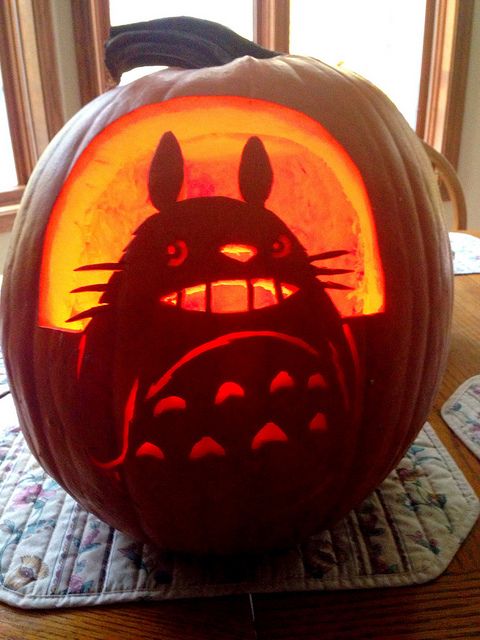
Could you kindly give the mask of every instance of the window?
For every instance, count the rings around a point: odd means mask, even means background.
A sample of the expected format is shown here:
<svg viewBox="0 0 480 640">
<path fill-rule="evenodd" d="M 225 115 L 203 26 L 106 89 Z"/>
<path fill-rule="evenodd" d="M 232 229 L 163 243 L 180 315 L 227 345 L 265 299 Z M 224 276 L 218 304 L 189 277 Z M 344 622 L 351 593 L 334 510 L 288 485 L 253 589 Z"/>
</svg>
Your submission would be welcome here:
<svg viewBox="0 0 480 640">
<path fill-rule="evenodd" d="M 0 175 L 0 191 L 4 192 L 12 189 L 17 186 L 18 182 L 11 138 L 8 122 L 8 118 L 4 94 L 3 81 L 0 74 L 0 140 L 2 140 L 2 145 L 0 149 L 0 165 L 2 168 Z"/>
<path fill-rule="evenodd" d="M 335 3 L 315 0 L 290 0 L 289 6 L 285 2 L 283 19 L 286 23 L 285 29 L 291 53 L 316 57 L 334 66 L 340 64 L 363 75 L 386 92 L 415 129 L 416 124 L 421 70 L 426 0 L 409 0 L 405 3 L 391 2 L 383 0 L 339 0 Z M 188 15 L 218 22 L 230 28 L 248 39 L 253 39 L 254 17 L 254 4 L 252 0 L 225 4 L 224 0 L 178 0 L 174 3 L 153 3 L 149 0 L 138 0 L 134 3 L 127 3 L 123 0 L 109 0 L 110 24 L 113 26 L 156 19 L 174 15 Z M 148 67 L 132 70 L 122 76 L 121 85 L 155 69 Z M 288 48 L 288 42 L 284 42 L 280 48 Z M 268 17 L 265 12 L 262 19 L 264 23 Z"/>
<path fill-rule="evenodd" d="M 0 93 L 0 124 L 3 144 L 0 183 L 0 232 L 10 227 L 24 186 L 41 151 L 66 118 L 81 104 L 90 100 L 108 87 L 108 79 L 103 64 L 103 47 L 110 25 L 110 11 L 113 23 L 135 20 L 136 15 L 125 11 L 150 11 L 137 16 L 141 20 L 159 16 L 159 8 L 172 7 L 163 14 L 192 14 L 221 22 L 264 46 L 281 51 L 292 51 L 326 57 L 324 50 L 305 50 L 308 27 L 317 25 L 319 18 L 308 17 L 308 11 L 328 11 L 333 3 L 321 0 L 242 0 L 232 3 L 221 0 L 183 0 L 155 2 L 139 0 L 130 4 L 122 0 L 78 0 L 55 2 L 50 0 L 0 0 L 0 62 L 4 86 Z M 415 4 L 424 10 L 423 50 L 418 104 L 417 133 L 444 152 L 455 165 L 458 157 L 474 0 L 407 0 L 399 4 L 396 0 L 354 0 L 351 5 L 380 14 L 389 5 L 409 12 Z M 65 69 L 66 59 L 63 48 L 76 48 L 77 66 Z M 411 103 L 403 111 L 412 124 L 415 118 L 415 107 Z M 69 95 L 77 91 L 80 97 L 68 106 Z M 408 18 L 415 21 L 418 42 L 419 18 Z M 334 53 L 331 62 L 338 62 L 339 53 Z M 337 6 L 345 6 L 346 0 L 338 0 Z M 414 65 L 418 68 L 418 45 Z M 312 28 L 310 37 L 315 37 L 316 29 Z M 383 89 L 395 99 L 389 88 Z M 368 76 L 363 68 L 357 70 Z M 349 64 L 346 54 L 342 58 Z"/>
<path fill-rule="evenodd" d="M 0 62 L 2 75 L 0 102 L 0 125 L 2 133 L 2 159 L 0 175 L 0 233 L 10 228 L 25 184 L 40 154 L 50 139 L 63 123 L 56 63 L 52 46 L 53 34 L 51 17 L 48 0 L 1 0 L 0 5 Z"/>
<path fill-rule="evenodd" d="M 426 0 L 409 0 L 405 2 L 390 2 L 383 0 L 338 0 L 334 3 L 326 3 L 313 0 L 290 0 L 290 52 L 302 55 L 311 55 L 331 65 L 347 68 L 367 78 L 385 92 L 396 105 L 414 129 L 416 125 L 421 72 Z"/>
<path fill-rule="evenodd" d="M 221 0 L 169 2 L 155 3 L 143 0 L 128 4 L 119 0 L 90 0 L 82 5 L 94 4 L 101 17 L 98 21 L 104 31 L 108 29 L 110 10 L 112 15 L 112 24 L 135 20 L 140 21 L 160 16 L 158 7 L 172 7 L 161 15 L 190 14 L 221 22 L 246 36 L 246 16 L 251 11 L 254 39 L 264 46 L 279 51 L 306 54 L 330 59 L 331 63 L 344 62 L 379 85 L 394 100 L 420 136 L 440 150 L 456 165 L 461 132 L 474 0 L 407 0 L 399 4 L 396 0 L 339 0 L 335 3 L 319 0 L 244 0 L 228 4 Z M 387 53 L 393 61 L 387 70 L 375 70 L 368 60 L 369 70 L 365 65 L 365 42 L 377 38 L 379 53 L 373 52 L 373 58 L 384 57 Z M 364 33 L 364 40 L 356 37 L 355 51 L 345 36 L 350 24 L 350 34 Z M 408 89 L 399 91 L 391 80 L 397 78 L 401 73 Z M 328 41 L 335 43 L 335 47 L 343 42 L 350 49 L 326 51 Z M 80 19 L 75 23 L 82 34 L 86 29 Z M 360 53 L 364 61 L 359 65 Z M 393 38 L 397 38 L 395 45 L 391 44 Z M 399 30 L 400 20 L 404 28 Z"/>
</svg>

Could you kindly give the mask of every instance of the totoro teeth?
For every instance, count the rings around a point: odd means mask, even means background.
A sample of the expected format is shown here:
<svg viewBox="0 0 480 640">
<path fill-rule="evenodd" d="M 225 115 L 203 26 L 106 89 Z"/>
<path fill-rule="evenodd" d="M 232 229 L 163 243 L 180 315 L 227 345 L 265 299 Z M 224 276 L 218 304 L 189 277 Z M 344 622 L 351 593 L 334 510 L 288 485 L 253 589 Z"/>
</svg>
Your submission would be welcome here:
<svg viewBox="0 0 480 640">
<path fill-rule="evenodd" d="M 251 311 L 276 305 L 293 295 L 299 288 L 295 285 L 284 283 L 271 278 L 254 278 L 250 279 L 220 280 L 209 283 L 203 283 L 184 288 L 179 291 L 169 293 L 159 298 L 161 303 L 190 311 L 220 313 L 235 313 Z"/>
</svg>

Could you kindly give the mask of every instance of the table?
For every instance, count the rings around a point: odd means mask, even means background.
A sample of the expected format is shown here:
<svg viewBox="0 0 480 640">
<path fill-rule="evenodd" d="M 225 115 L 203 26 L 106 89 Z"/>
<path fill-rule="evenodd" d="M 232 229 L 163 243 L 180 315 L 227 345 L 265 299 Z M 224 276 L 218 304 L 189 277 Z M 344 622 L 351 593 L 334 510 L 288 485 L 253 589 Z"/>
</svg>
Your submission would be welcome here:
<svg viewBox="0 0 480 640">
<path fill-rule="evenodd" d="M 480 638 L 480 519 L 446 572 L 432 583 L 409 587 L 334 592 L 245 595 L 221 598 L 42 611 L 23 611 L 0 604 L 0 640 L 143 640 L 221 640 L 230 639 L 285 640 L 328 639 L 343 640 L 371 639 L 386 640 L 410 639 L 419 640 Z M 447 370 L 430 416 L 430 421 L 470 483 L 480 496 L 480 463 L 444 424 L 439 413 L 441 405 L 465 379 L 480 372 L 480 275 L 455 276 L 455 297 L 452 338 Z"/>
</svg>

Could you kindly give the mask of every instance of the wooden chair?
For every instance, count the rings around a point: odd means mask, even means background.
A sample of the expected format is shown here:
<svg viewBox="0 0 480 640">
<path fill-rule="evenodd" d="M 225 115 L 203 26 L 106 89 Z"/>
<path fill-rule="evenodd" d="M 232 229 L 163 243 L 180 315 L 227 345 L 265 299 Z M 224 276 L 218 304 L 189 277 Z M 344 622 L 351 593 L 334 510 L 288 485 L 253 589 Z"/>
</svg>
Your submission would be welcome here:
<svg viewBox="0 0 480 640">
<path fill-rule="evenodd" d="M 426 151 L 428 155 L 439 182 L 439 186 L 444 188 L 452 205 L 452 230 L 465 230 L 467 227 L 467 214 L 465 198 L 462 187 L 455 169 L 447 159 L 446 157 L 425 142 L 423 142 Z"/>
</svg>

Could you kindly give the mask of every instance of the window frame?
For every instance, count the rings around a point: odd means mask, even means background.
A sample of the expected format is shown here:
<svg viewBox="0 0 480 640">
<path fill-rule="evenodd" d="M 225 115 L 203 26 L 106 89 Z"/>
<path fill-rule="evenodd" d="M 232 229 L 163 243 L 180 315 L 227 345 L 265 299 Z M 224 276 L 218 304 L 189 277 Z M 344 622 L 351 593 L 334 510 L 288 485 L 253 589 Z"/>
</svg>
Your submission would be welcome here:
<svg viewBox="0 0 480 640">
<path fill-rule="evenodd" d="M 109 0 L 71 0 L 74 39 L 79 81 L 80 96 L 82 105 L 87 103 L 114 85 L 104 64 L 103 57 L 104 43 L 108 39 L 110 28 Z M 88 57 L 88 61 L 85 60 L 85 51 L 89 51 L 93 54 Z"/>
<path fill-rule="evenodd" d="M 464 115 L 474 8 L 474 0 L 427 0 L 425 23 L 423 54 L 416 133 L 430 145 L 443 154 L 457 170 Z"/>
<path fill-rule="evenodd" d="M 458 164 L 464 109 L 474 5 L 474 0 L 426 0 L 423 52 L 416 134 L 447 157 L 455 169 Z M 73 4 L 78 6 L 79 13 L 75 21 L 76 31 L 78 35 L 79 71 L 84 77 L 83 84 L 94 88 L 84 94 L 85 102 L 112 85 L 105 72 L 98 73 L 99 54 L 103 49 L 103 38 L 107 37 L 109 21 L 109 0 L 72 0 Z M 254 40 L 260 45 L 286 54 L 289 49 L 289 28 L 290 0 L 253 0 Z M 96 52 L 96 58 L 91 65 L 85 65 L 82 57 L 86 47 Z M 86 41 L 85 34 L 95 35 L 96 39 L 91 45 Z"/>
<path fill-rule="evenodd" d="M 289 32 L 290 10 L 290 0 L 253 0 L 253 6 L 254 38 L 255 42 L 267 48 L 283 53 L 289 53 Z"/>
<path fill-rule="evenodd" d="M 10 228 L 27 180 L 43 148 L 63 123 L 58 63 L 55 57 L 54 30 L 50 0 L 1 0 L 0 5 L 0 56 L 10 130 L 15 132 L 12 141 L 19 184 L 16 188 L 0 193 L 0 232 Z M 474 5 L 474 0 L 427 0 L 418 113 L 416 133 L 442 153 L 457 167 L 464 111 Z M 85 104 L 112 86 L 113 82 L 103 64 L 103 47 L 110 28 L 108 0 L 69 0 L 71 11 L 81 104 Z M 253 0 L 254 40 L 263 46 L 281 52 L 289 52 L 289 14 L 290 0 Z M 29 65 L 25 64 L 27 50 Z"/>
<path fill-rule="evenodd" d="M 26 183 L 41 153 L 48 142 L 63 124 L 63 116 L 57 63 L 52 43 L 54 36 L 51 8 L 49 0 L 1 0 L 0 5 L 0 50 L 1 70 L 4 88 L 9 128 L 13 134 L 11 137 L 18 182 L 18 186 L 0 193 L 0 232 L 8 231 L 11 227 Z"/>
</svg>

